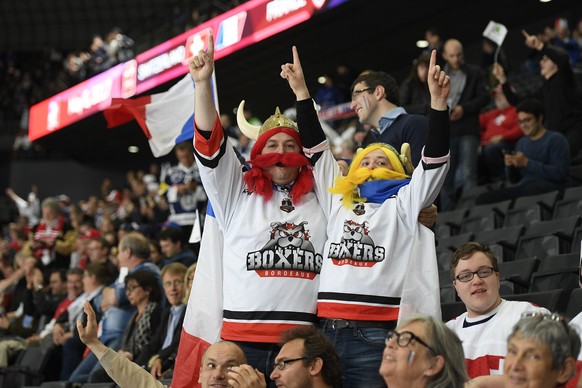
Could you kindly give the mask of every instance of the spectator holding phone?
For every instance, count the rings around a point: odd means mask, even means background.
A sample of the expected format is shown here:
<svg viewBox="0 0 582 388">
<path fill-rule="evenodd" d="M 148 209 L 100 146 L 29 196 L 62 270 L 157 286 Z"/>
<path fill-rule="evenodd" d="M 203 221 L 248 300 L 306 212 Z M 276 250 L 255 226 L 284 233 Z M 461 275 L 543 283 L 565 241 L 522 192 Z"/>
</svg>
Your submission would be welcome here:
<svg viewBox="0 0 582 388">
<path fill-rule="evenodd" d="M 516 184 L 499 190 L 486 192 L 476 197 L 476 204 L 482 204 L 493 203 L 505 200 L 518 198 L 522 196 L 534 195 L 564 189 L 568 183 L 568 172 L 570 164 L 570 152 L 568 142 L 565 136 L 559 132 L 548 130 L 543 126 L 544 114 L 543 105 L 538 99 L 523 100 L 516 108 L 518 116 L 518 123 L 525 136 L 517 141 L 515 152 L 505 152 L 504 159 L 508 181 Z"/>
</svg>

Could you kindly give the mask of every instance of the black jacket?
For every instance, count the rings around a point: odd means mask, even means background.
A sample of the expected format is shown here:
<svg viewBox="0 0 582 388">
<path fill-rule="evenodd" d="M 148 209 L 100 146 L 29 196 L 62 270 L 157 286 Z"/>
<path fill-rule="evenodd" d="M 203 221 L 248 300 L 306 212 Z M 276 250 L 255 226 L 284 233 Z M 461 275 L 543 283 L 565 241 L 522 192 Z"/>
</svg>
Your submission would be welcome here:
<svg viewBox="0 0 582 388">
<path fill-rule="evenodd" d="M 148 345 L 146 346 L 135 360 L 135 363 L 141 366 L 147 366 L 148 361 L 155 355 L 158 355 L 162 361 L 162 366 L 164 371 L 173 367 L 178 349 L 186 308 L 184 308 L 174 332 L 171 344 L 167 348 L 162 349 L 171 315 L 170 312 L 170 305 L 162 310 L 162 323 L 155 332 Z"/>
</svg>

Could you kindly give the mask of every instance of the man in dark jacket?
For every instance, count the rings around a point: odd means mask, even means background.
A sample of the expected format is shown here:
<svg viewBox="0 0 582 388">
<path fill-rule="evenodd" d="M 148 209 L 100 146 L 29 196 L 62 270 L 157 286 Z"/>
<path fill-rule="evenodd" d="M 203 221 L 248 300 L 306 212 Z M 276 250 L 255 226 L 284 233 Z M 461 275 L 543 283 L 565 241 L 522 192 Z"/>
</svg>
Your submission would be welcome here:
<svg viewBox="0 0 582 388">
<path fill-rule="evenodd" d="M 451 90 L 448 100 L 450 112 L 451 129 L 450 160 L 450 169 L 442 191 L 440 197 L 441 210 L 447 211 L 455 208 L 457 204 L 457 193 L 456 177 L 458 168 L 460 173 L 462 190 L 460 198 L 466 197 L 477 183 L 477 165 L 480 134 L 479 114 L 482 108 L 489 103 L 490 99 L 482 70 L 478 67 L 464 62 L 463 46 L 459 40 L 449 38 L 444 45 L 443 57 L 446 62 L 444 68 L 445 72 L 451 77 Z"/>
<path fill-rule="evenodd" d="M 170 377 L 172 372 L 179 344 L 181 331 L 186 309 L 183 303 L 184 291 L 185 287 L 184 283 L 187 267 L 178 262 L 174 262 L 165 266 L 161 271 L 163 289 L 169 305 L 162 311 L 162 324 L 158 327 L 149 343 L 136 359 L 135 361 L 138 365 L 146 367 L 155 378 Z"/>
<path fill-rule="evenodd" d="M 526 46 L 536 51 L 540 62 L 540 74 L 544 79 L 542 86 L 532 93 L 515 93 L 502 67 L 494 64 L 493 74 L 503 86 L 503 91 L 511 105 L 516 105 L 526 98 L 534 97 L 542 101 L 544 109 L 544 127 L 552 131 L 561 132 L 568 140 L 571 158 L 577 156 L 582 149 L 582 102 L 578 95 L 574 74 L 568 54 L 563 50 L 544 43 L 535 35 L 529 35 L 526 31 L 522 31 Z"/>
</svg>

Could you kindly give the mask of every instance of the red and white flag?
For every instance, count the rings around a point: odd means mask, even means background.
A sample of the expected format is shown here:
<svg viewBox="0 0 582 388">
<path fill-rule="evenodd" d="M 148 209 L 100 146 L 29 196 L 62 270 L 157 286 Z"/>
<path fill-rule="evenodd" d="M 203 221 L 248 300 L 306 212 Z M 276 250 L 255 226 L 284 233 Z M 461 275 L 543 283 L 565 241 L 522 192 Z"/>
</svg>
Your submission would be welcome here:
<svg viewBox="0 0 582 388">
<path fill-rule="evenodd" d="M 193 138 L 194 128 L 193 129 L 194 117 L 195 91 L 194 83 L 189 72 L 166 92 L 138 97 L 133 99 L 113 98 L 110 107 L 103 112 L 109 128 L 119 126 L 135 119 L 148 139 L 154 157 L 160 157 L 169 153 L 177 143 Z M 216 85 L 213 73 L 213 90 L 215 106 L 218 108 Z"/>
<path fill-rule="evenodd" d="M 197 265 L 183 325 L 177 357 L 175 363 L 171 388 L 185 388 L 200 387 L 199 378 L 202 356 L 205 350 L 212 344 L 220 340 L 220 334 L 222 326 L 223 306 L 223 279 L 222 248 L 223 238 L 209 201 L 206 215 Z"/>
</svg>

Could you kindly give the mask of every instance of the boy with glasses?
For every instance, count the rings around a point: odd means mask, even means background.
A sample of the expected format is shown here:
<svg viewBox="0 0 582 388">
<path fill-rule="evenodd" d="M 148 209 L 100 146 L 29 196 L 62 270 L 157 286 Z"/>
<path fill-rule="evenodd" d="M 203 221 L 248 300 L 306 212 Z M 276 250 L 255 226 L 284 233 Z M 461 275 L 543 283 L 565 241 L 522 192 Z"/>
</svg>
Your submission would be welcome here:
<svg viewBox="0 0 582 388">
<path fill-rule="evenodd" d="M 467 365 L 467 370 L 470 378 L 484 375 L 501 374 L 503 369 L 503 362 L 507 349 L 507 339 L 513 326 L 520 318 L 522 313 L 539 311 L 548 312 L 545 308 L 537 307 L 528 302 L 516 301 L 508 301 L 501 298 L 499 293 L 500 285 L 499 269 L 496 257 L 490 249 L 477 242 L 468 242 L 459 247 L 453 255 L 450 268 L 453 284 L 459 297 L 465 305 L 467 311 L 459 316 L 447 322 L 447 326 L 455 332 L 462 341 Z"/>
</svg>

